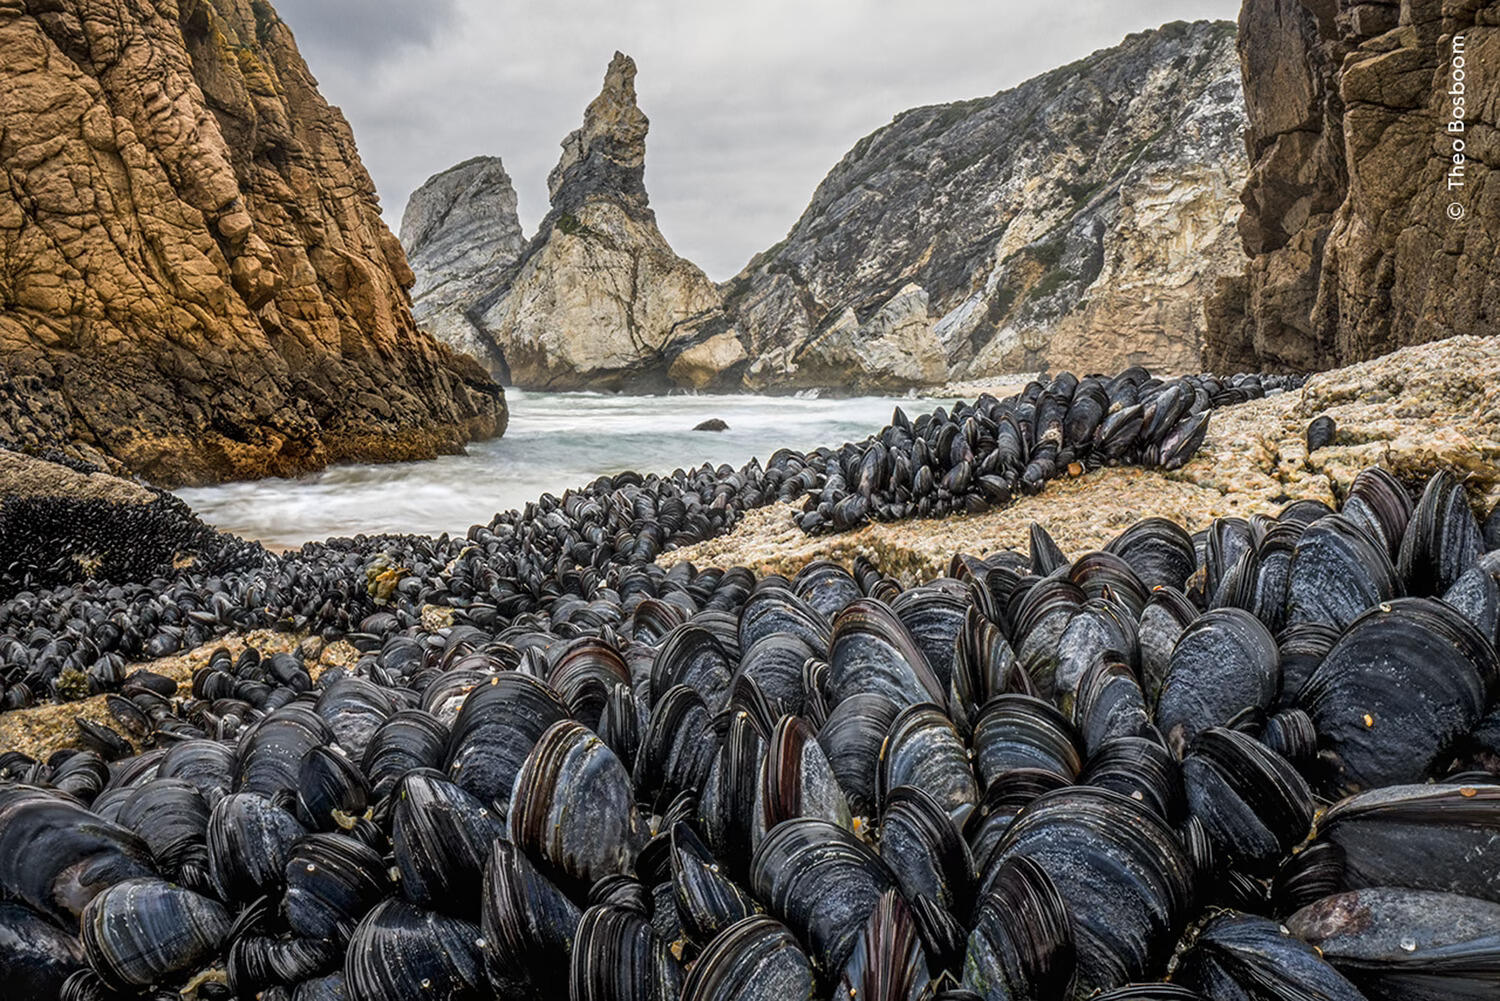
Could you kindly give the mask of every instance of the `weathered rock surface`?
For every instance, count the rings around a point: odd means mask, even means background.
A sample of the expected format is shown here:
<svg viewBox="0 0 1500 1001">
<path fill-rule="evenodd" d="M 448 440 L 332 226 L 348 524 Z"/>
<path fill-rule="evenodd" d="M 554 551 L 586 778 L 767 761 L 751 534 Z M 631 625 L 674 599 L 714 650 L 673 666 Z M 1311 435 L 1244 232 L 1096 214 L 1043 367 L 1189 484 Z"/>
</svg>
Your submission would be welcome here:
<svg viewBox="0 0 1500 1001">
<path fill-rule="evenodd" d="M 1252 165 L 1239 226 L 1250 260 L 1244 275 L 1225 281 L 1212 301 L 1206 360 L 1214 368 L 1320 369 L 1457 334 L 1489 335 L 1500 331 L 1500 188 L 1492 177 L 1500 161 L 1500 5 L 1476 1 L 1408 0 L 1404 3 L 1339 0 L 1245 0 L 1240 19 L 1239 45 L 1250 126 L 1247 138 Z M 1453 113 L 1458 86 L 1462 87 L 1463 116 Z M 1463 164 L 1454 164 L 1455 139 L 1462 140 Z M 1450 121 L 1462 121 L 1462 130 L 1448 131 Z"/>
<path fill-rule="evenodd" d="M 478 365 L 416 330 L 402 290 L 412 279 L 397 241 L 380 220 L 378 202 L 344 118 L 323 100 L 287 29 L 264 0 L 192 0 L 152 5 L 83 0 L 0 0 L 0 435 L 17 443 L 52 446 L 169 484 L 300 473 L 337 460 L 423 458 L 504 429 L 504 396 Z"/>
<path fill-rule="evenodd" d="M 953 553 L 984 555 L 1007 547 L 1025 553 L 1030 523 L 1041 523 L 1069 556 L 1100 548 L 1127 526 L 1147 516 L 1164 516 L 1195 532 L 1217 517 L 1273 514 L 1292 499 L 1341 500 L 1360 469 L 1378 463 L 1414 488 L 1441 467 L 1462 477 L 1482 518 L 1500 497 L 1500 338 L 1459 337 L 1400 350 L 1388 356 L 1310 378 L 1302 390 L 1214 411 L 1203 450 L 1176 472 L 1116 466 L 1051 482 L 1041 494 L 1022 497 L 1008 507 L 971 516 L 867 525 L 852 532 L 818 536 L 802 534 L 792 519 L 797 507 L 781 503 L 749 512 L 730 534 L 663 555 L 658 562 L 665 566 L 687 559 L 700 566 L 746 566 L 761 572 L 794 573 L 811 560 L 825 557 L 850 564 L 859 553 L 877 559 L 882 569 L 912 584 L 945 573 Z M 1339 429 L 1334 443 L 1308 454 L 1303 434 L 1310 419 L 1325 414 L 1333 417 Z"/>
<path fill-rule="evenodd" d="M 450 346 L 482 361 L 492 353 L 489 339 L 466 314 L 467 307 L 486 292 L 516 262 L 526 244 L 517 213 L 517 195 L 499 157 L 475 157 L 430 178 L 410 196 L 401 221 L 400 238 L 415 279 L 411 287 L 412 313 L 419 326 Z"/>
<path fill-rule="evenodd" d="M 723 340 L 706 345 L 725 330 L 702 332 L 696 322 L 716 315 L 722 299 L 716 287 L 696 266 L 674 254 L 658 228 L 644 186 L 645 139 L 649 122 L 636 104 L 634 61 L 617 52 L 607 71 L 601 92 L 587 108 L 583 125 L 564 140 L 562 156 L 548 178 L 551 207 L 535 235 L 512 264 L 491 275 L 491 287 L 468 303 L 465 314 L 479 330 L 477 358 L 504 381 L 521 387 L 543 389 L 661 389 L 673 384 L 668 371 L 686 349 L 705 346 L 678 366 L 677 380 L 689 386 L 702 379 L 703 367 L 734 363 L 732 348 Z"/>
<path fill-rule="evenodd" d="M 885 390 L 1050 366 L 1113 371 L 1138 362 L 1167 371 L 1195 369 L 1205 322 L 1202 301 L 1218 276 L 1239 271 L 1245 260 L 1233 227 L 1235 199 L 1248 167 L 1240 137 L 1245 120 L 1231 24 L 1205 22 L 1167 24 L 991 97 L 906 111 L 854 147 L 824 180 L 784 242 L 759 255 L 726 287 L 729 309 L 753 359 L 744 381 L 755 387 L 841 386 Z M 893 309 L 901 342 L 917 355 L 903 366 L 889 367 Z M 863 358 L 847 381 L 831 377 L 828 364 L 846 365 L 850 350 Z M 916 310 L 916 291 L 926 297 L 927 316 Z M 933 335 L 919 338 L 915 329 L 925 320 Z"/>
<path fill-rule="evenodd" d="M 0 448 L 0 600 L 21 590 L 91 581 L 139 581 L 170 572 L 175 567 L 197 565 L 214 572 L 259 561 L 266 553 L 259 545 L 219 533 L 198 519 L 181 500 L 163 490 L 124 479 L 55 452 L 45 458 Z"/>
</svg>

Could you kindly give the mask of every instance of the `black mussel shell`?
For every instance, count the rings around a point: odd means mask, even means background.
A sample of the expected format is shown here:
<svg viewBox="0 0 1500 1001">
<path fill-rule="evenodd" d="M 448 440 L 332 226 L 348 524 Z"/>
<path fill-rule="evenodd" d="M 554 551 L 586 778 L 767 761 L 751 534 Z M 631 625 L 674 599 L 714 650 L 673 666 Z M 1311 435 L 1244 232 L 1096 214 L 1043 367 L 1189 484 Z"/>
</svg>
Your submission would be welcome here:
<svg viewBox="0 0 1500 1001">
<path fill-rule="evenodd" d="M 809 961 L 791 931 L 774 919 L 763 914 L 746 918 L 723 930 L 707 947 L 689 971 L 681 996 L 683 1001 L 810 1001 L 815 995 L 815 980 Z"/>
<path fill-rule="evenodd" d="M 1205 925 L 1180 963 L 1173 978 L 1211 998 L 1250 1001 L 1265 998 L 1316 998 L 1320 1001 L 1365 1001 L 1359 990 L 1305 941 L 1287 934 L 1276 922 L 1252 915 L 1228 913 L 1215 918 Z"/>
</svg>

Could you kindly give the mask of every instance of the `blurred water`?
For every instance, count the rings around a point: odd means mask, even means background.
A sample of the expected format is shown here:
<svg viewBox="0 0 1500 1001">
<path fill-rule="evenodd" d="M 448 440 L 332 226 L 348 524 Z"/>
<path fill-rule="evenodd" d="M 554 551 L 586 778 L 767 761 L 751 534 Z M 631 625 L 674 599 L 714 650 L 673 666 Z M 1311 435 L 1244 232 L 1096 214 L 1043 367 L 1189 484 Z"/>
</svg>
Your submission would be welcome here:
<svg viewBox="0 0 1500 1001">
<path fill-rule="evenodd" d="M 342 465 L 298 479 L 271 479 L 176 491 L 209 524 L 270 545 L 296 546 L 306 541 L 365 532 L 463 533 L 471 524 L 488 522 L 495 512 L 518 507 L 548 491 L 556 493 L 626 469 L 661 473 L 706 463 L 741 465 L 755 455 L 764 459 L 780 447 L 804 449 L 862 439 L 887 424 L 897 404 L 914 416 L 948 400 L 870 397 L 839 399 L 737 395 L 628 396 L 585 393 L 544 393 L 507 390 L 511 424 L 503 438 L 471 445 L 467 454 L 414 463 Z M 730 426 L 720 433 L 691 431 L 696 424 L 717 416 Z"/>
</svg>

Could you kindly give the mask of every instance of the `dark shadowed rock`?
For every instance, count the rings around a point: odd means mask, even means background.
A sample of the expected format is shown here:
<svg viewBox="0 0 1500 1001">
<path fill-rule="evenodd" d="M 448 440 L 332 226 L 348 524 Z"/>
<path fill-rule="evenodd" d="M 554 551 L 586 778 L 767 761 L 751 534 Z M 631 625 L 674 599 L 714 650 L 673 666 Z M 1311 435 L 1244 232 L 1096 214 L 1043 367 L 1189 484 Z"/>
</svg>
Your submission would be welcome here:
<svg viewBox="0 0 1500 1001">
<path fill-rule="evenodd" d="M 729 425 L 721 419 L 717 418 L 711 418 L 700 423 L 693 428 L 694 431 L 717 432 L 725 431 L 729 429 Z"/>
<path fill-rule="evenodd" d="M 1241 12 L 1239 43 L 1250 128 L 1246 138 L 1253 161 L 1239 228 L 1251 260 L 1245 275 L 1224 281 L 1209 306 L 1210 326 L 1205 359 L 1211 368 L 1324 369 L 1457 334 L 1489 335 L 1500 329 L 1500 274 L 1494 265 L 1500 244 L 1500 205 L 1490 176 L 1500 157 L 1494 138 L 1500 101 L 1500 18 L 1491 4 L 1415 0 L 1404 4 L 1325 0 L 1246 0 Z M 1455 54 L 1465 59 L 1463 131 L 1447 131 L 1453 119 L 1452 71 Z M 1449 187 L 1454 137 L 1466 142 L 1459 187 Z"/>
</svg>

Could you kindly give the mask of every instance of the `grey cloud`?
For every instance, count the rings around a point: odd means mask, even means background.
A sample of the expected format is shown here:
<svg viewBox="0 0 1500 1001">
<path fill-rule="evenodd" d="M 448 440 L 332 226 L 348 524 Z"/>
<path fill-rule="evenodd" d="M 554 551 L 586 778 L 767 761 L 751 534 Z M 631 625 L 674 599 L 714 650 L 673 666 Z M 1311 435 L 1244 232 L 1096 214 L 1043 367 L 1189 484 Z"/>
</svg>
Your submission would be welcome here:
<svg viewBox="0 0 1500 1001">
<path fill-rule="evenodd" d="M 432 174 L 477 153 L 500 155 L 517 186 L 523 225 L 532 229 L 547 208 L 545 181 L 563 137 L 577 125 L 615 48 L 636 57 L 640 104 L 653 123 L 648 143 L 647 185 L 662 228 L 676 250 L 722 280 L 787 232 L 828 170 L 858 139 L 909 107 L 987 95 L 1119 41 L 1126 34 L 1176 19 L 1236 17 L 1239 0 L 999 0 L 628 0 L 439 0 L 279 0 L 278 5 L 327 97 L 348 116 L 393 228 L 411 191 Z"/>
</svg>

